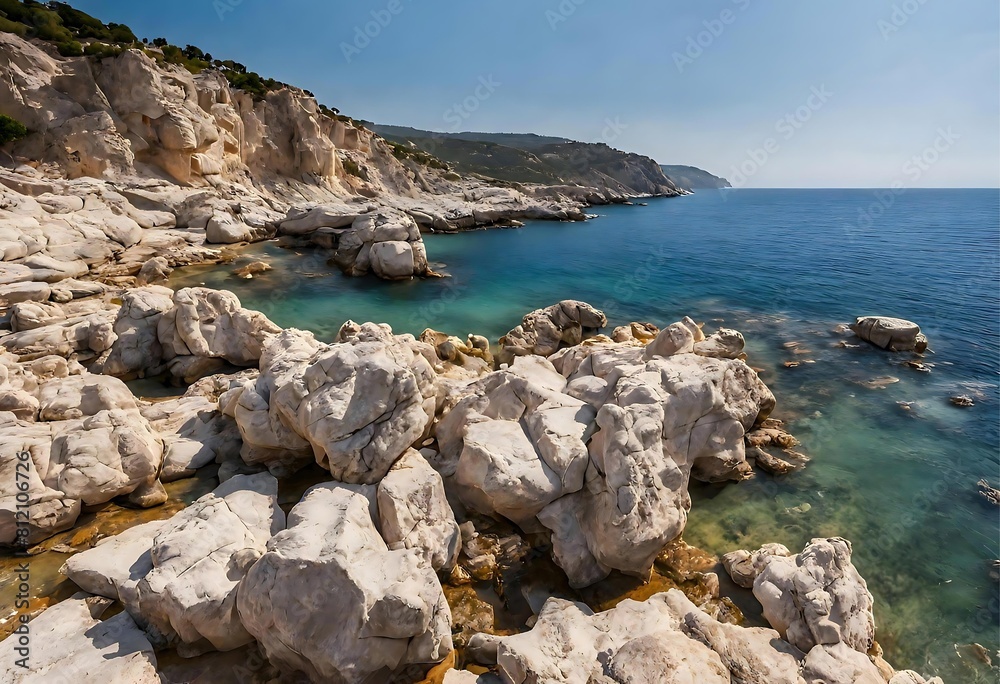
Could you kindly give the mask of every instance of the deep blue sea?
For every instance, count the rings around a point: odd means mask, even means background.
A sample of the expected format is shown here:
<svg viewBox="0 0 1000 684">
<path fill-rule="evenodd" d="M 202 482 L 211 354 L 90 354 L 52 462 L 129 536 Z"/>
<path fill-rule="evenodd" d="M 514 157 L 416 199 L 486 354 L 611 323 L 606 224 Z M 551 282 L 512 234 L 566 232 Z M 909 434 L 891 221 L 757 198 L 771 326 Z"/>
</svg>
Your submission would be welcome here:
<svg viewBox="0 0 1000 684">
<path fill-rule="evenodd" d="M 309 329 L 329 340 L 345 320 L 389 322 L 397 332 L 418 333 L 427 326 L 461 336 L 474 331 L 496 340 L 529 311 L 569 298 L 585 300 L 606 311 L 613 326 L 638 319 L 663 326 L 688 314 L 711 330 L 723 324 L 744 332 L 751 361 L 779 399 L 775 416 L 786 420 L 812 461 L 805 471 L 776 479 L 762 474 L 752 481 L 724 487 L 693 485 L 694 504 L 685 540 L 716 553 L 778 541 L 797 551 L 813 536 L 843 536 L 853 541 L 855 562 L 876 598 L 877 637 L 891 663 L 958 682 L 995 682 L 997 677 L 962 647 L 975 641 L 995 655 L 1000 646 L 1000 598 L 988 562 L 1000 557 L 1000 509 L 985 504 L 976 493 L 976 480 L 1000 481 L 1000 193 L 996 190 L 910 190 L 890 201 L 867 190 L 739 190 L 702 192 L 685 198 L 650 200 L 648 206 L 597 208 L 598 219 L 585 223 L 532 223 L 522 229 L 425 236 L 430 259 L 451 278 L 398 283 L 342 277 L 319 252 L 282 250 L 273 242 L 251 247 L 242 260 L 265 258 L 276 270 L 248 281 L 230 276 L 230 268 L 187 269 L 174 277 L 172 286 L 201 284 L 233 290 L 246 306 L 263 311 L 278 324 Z M 863 346 L 843 348 L 833 326 L 872 313 L 917 321 L 931 340 L 930 374 L 902 365 L 910 357 Z M 955 393 L 975 397 L 975 407 L 960 409 L 948 402 Z"/>
</svg>

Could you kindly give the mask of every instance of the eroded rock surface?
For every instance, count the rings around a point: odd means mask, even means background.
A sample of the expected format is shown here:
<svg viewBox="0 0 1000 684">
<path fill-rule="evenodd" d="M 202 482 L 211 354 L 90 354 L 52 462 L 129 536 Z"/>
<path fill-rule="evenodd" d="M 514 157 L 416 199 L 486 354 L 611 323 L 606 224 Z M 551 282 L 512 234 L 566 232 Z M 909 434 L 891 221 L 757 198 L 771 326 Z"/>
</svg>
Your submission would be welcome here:
<svg viewBox="0 0 1000 684">
<path fill-rule="evenodd" d="M 12 684 L 40 684 L 59 681 L 73 681 L 88 684 L 160 684 L 156 658 L 152 645 L 128 614 L 122 613 L 105 620 L 99 620 L 110 605 L 110 601 L 79 594 L 46 610 L 30 622 L 31 642 L 30 658 L 18 652 L 19 635 L 15 634 L 0 643 L 0 678 Z M 28 667 L 22 667 L 18 662 L 23 656 Z"/>
<path fill-rule="evenodd" d="M 552 531 L 553 555 L 575 586 L 586 586 L 605 578 L 613 569 L 640 576 L 647 575 L 658 552 L 684 529 L 690 504 L 687 488 L 690 477 L 712 482 L 745 478 L 751 470 L 745 459 L 744 435 L 767 417 L 776 402 L 768 389 L 743 361 L 695 354 L 694 345 L 704 339 L 699 327 L 688 319 L 665 329 L 644 347 L 631 340 L 618 344 L 602 336 L 555 352 L 554 336 L 549 360 L 533 355 L 517 356 L 510 367 L 475 381 L 436 428 L 442 473 L 455 481 L 457 493 L 467 507 L 483 514 L 504 516 L 532 532 L 542 526 Z"/>
<path fill-rule="evenodd" d="M 922 354 L 927 348 L 929 342 L 916 323 L 896 318 L 869 316 L 858 318 L 855 323 L 850 325 L 851 330 L 860 338 L 880 348 L 892 351 L 914 351 Z"/>
<path fill-rule="evenodd" d="M 375 487 L 337 484 L 315 486 L 289 514 L 288 528 L 271 539 L 266 552 L 241 583 L 238 604 L 240 617 L 247 630 L 256 638 L 271 661 L 308 674 L 313 681 L 361 682 L 386 680 L 409 664 L 439 662 L 452 649 L 449 611 L 435 574 L 423 555 L 415 549 L 390 550 L 378 532 L 373 519 L 376 494 Z M 338 628 L 329 629 L 333 619 Z"/>
</svg>

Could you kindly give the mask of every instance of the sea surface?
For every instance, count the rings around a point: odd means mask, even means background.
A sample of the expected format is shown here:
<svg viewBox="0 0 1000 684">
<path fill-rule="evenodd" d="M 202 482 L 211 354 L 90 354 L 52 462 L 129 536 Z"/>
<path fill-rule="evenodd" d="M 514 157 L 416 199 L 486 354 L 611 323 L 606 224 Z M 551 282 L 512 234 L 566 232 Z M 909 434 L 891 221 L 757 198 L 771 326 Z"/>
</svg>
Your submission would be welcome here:
<svg viewBox="0 0 1000 684">
<path fill-rule="evenodd" d="M 522 229 L 425 236 L 429 257 L 450 278 L 397 283 L 343 277 L 320 251 L 281 249 L 273 242 L 252 246 L 235 265 L 260 258 L 276 269 L 247 281 L 231 276 L 232 267 L 184 269 L 171 280 L 174 287 L 201 284 L 236 291 L 245 306 L 263 311 L 279 325 L 309 329 L 328 341 L 345 320 L 387 322 L 398 332 L 420 333 L 426 326 L 464 337 L 470 331 L 496 340 L 530 311 L 572 297 L 604 309 L 612 325 L 648 320 L 662 327 L 686 315 L 706 323 L 707 332 L 723 325 L 741 330 L 747 338 L 750 360 L 779 399 L 775 416 L 786 421 L 812 461 L 804 471 L 779 478 L 761 473 L 752 481 L 726 486 L 692 485 L 694 504 L 684 539 L 716 554 L 778 541 L 797 552 L 812 537 L 841 536 L 853 541 L 855 562 L 876 599 L 877 638 L 891 663 L 958 682 L 996 682 L 998 674 L 976 659 L 967 644 L 980 643 L 998 663 L 1000 608 L 997 580 L 990 578 L 989 562 L 1000 557 L 1000 511 L 977 496 L 976 481 L 1000 482 L 1000 192 L 993 190 L 910 190 L 899 196 L 863 190 L 705 190 L 691 197 L 649 200 L 648 205 L 595 208 L 600 217 L 586 223 L 531 223 Z M 833 331 L 836 325 L 870 313 L 918 321 L 931 341 L 927 374 L 902 364 L 913 355 L 883 352 Z M 959 393 L 975 398 L 974 408 L 956 408 L 948 399 Z"/>
</svg>

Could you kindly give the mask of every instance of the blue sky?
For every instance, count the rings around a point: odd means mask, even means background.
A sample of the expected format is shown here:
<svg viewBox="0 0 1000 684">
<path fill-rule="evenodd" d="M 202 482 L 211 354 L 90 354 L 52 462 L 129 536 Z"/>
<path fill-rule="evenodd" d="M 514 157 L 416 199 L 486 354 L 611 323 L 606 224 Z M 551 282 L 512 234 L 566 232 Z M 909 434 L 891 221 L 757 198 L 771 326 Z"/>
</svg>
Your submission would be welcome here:
<svg viewBox="0 0 1000 684">
<path fill-rule="evenodd" d="M 220 58 L 235 58 L 259 73 L 309 89 L 323 102 L 357 118 L 430 129 L 533 132 L 607 143 L 617 148 L 647 154 L 662 163 L 693 164 L 753 187 L 1000 187 L 1000 4 L 995 0 L 644 0 L 612 3 L 608 0 L 288 0 L 174 0 L 169 3 L 114 0 L 79 0 L 70 3 L 105 20 L 129 24 L 140 37 L 162 36 L 179 45 L 194 44 Z"/>
</svg>

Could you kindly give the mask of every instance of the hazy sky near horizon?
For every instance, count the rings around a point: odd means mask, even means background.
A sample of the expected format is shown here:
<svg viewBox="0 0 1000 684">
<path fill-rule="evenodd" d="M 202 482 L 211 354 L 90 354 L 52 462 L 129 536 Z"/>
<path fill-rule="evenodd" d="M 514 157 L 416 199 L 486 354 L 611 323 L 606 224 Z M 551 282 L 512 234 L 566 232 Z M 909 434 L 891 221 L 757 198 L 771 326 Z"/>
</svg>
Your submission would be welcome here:
<svg viewBox="0 0 1000 684">
<path fill-rule="evenodd" d="M 441 131 L 532 132 L 608 144 L 671 164 L 692 164 L 752 187 L 1000 187 L 1000 4 L 995 0 L 665 0 L 610 3 L 606 0 L 356 0 L 296 0 L 280 3 L 257 0 L 174 0 L 170 3 L 111 0 L 69 0 L 72 4 L 104 20 L 128 24 L 141 37 L 163 37 L 178 45 L 194 44 L 218 58 L 238 60 L 257 72 L 313 91 L 320 101 L 356 118 Z"/>
</svg>

